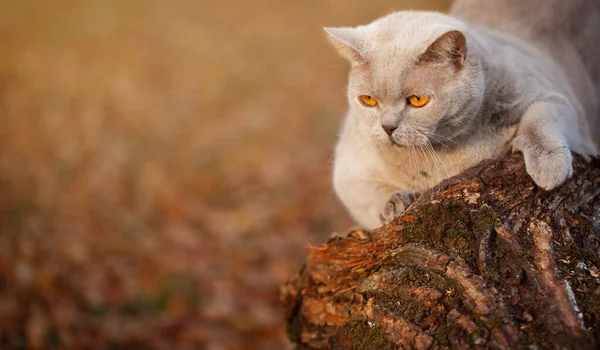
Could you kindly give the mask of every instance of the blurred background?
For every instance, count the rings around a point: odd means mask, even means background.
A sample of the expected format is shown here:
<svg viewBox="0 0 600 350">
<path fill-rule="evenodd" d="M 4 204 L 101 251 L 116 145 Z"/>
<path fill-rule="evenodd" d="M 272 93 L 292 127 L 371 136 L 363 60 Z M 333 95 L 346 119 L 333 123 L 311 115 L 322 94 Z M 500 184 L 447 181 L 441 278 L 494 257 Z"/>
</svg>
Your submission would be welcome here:
<svg viewBox="0 0 600 350">
<path fill-rule="evenodd" d="M 278 298 L 279 285 L 300 268 L 308 245 L 322 242 L 334 232 L 346 232 L 353 224 L 337 200 L 330 184 L 333 148 L 345 107 L 346 63 L 330 48 L 320 27 L 363 24 L 397 9 L 447 9 L 448 1 L 349 0 L 255 1 L 61 0 L 0 0 L 0 349 L 288 349 L 285 325 Z"/>
</svg>

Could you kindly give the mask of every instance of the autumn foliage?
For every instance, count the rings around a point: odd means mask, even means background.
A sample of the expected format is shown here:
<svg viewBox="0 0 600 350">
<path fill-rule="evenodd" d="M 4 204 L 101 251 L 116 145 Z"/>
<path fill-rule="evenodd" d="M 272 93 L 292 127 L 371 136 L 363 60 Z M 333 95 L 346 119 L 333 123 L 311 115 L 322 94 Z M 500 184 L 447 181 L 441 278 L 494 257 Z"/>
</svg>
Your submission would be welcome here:
<svg viewBox="0 0 600 350">
<path fill-rule="evenodd" d="M 345 104 L 343 89 L 347 67 L 328 46 L 320 26 L 363 23 L 400 7 L 401 2 L 385 0 L 365 1 L 173 1 L 68 0 L 62 1 L 0 1 L 0 349 L 282 349 L 288 345 L 278 294 L 279 286 L 295 271 L 306 254 L 306 244 L 322 242 L 333 231 L 346 229 L 352 224 L 332 193 L 330 175 L 332 149 Z M 434 8 L 440 1 L 419 4 L 420 8 Z"/>
</svg>

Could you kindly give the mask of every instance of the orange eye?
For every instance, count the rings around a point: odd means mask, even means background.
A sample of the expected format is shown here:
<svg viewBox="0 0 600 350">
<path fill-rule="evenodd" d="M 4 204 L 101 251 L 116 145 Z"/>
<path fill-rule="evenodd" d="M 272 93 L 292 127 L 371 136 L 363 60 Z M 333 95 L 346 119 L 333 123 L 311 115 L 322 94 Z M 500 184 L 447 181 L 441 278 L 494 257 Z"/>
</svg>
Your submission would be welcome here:
<svg viewBox="0 0 600 350">
<path fill-rule="evenodd" d="M 414 107 L 421 107 L 425 106 L 428 102 L 429 101 L 429 97 L 425 95 L 413 95 L 409 97 L 408 98 L 408 103 Z"/>
<path fill-rule="evenodd" d="M 371 96 L 367 95 L 360 95 L 359 98 L 359 100 L 364 106 L 369 107 L 374 107 L 378 105 L 378 103 L 377 99 Z"/>
</svg>

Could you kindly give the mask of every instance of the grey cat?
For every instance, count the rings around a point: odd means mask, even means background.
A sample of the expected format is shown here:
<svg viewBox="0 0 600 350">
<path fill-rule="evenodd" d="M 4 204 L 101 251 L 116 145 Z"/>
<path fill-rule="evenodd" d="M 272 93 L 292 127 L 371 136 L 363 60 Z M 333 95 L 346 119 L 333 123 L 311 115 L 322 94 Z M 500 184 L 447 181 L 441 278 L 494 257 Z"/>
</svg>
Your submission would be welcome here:
<svg viewBox="0 0 600 350">
<path fill-rule="evenodd" d="M 453 5 L 450 15 L 433 12 L 397 12 L 357 28 L 325 28 L 333 45 L 351 64 L 348 88 L 349 108 L 335 153 L 334 189 L 357 223 L 368 229 L 373 229 L 401 215 L 417 194 L 485 159 L 500 156 L 513 149 L 524 153 L 527 171 L 538 186 L 550 190 L 560 185 L 573 174 L 571 150 L 587 156 L 597 155 L 600 142 L 600 13 L 598 3 L 590 0 L 457 0 Z"/>
</svg>

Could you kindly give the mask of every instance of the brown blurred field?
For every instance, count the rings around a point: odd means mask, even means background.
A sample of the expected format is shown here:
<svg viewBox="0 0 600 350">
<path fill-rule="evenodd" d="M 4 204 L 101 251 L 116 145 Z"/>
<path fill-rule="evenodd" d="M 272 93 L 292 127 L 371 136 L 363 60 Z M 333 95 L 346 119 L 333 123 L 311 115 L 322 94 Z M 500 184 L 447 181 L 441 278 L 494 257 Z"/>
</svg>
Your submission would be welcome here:
<svg viewBox="0 0 600 350">
<path fill-rule="evenodd" d="M 0 0 L 0 349 L 288 349 L 277 287 L 300 267 L 308 245 L 321 243 L 331 232 L 347 230 L 353 224 L 338 203 L 330 184 L 331 154 L 345 105 L 346 65 L 328 45 L 320 27 L 361 24 L 399 8 L 444 9 L 447 1 L 337 0 L 219 2 L 193 1 L 140 1 L 98 0 L 30 1 Z"/>
</svg>

